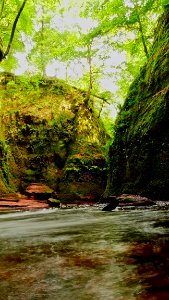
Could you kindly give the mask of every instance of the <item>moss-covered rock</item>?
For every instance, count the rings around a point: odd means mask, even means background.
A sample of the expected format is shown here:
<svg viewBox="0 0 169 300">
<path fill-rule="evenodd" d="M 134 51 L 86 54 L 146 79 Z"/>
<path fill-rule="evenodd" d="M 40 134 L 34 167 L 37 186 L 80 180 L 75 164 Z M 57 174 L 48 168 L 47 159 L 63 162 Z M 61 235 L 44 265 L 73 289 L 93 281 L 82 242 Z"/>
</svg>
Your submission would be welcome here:
<svg viewBox="0 0 169 300">
<path fill-rule="evenodd" d="M 134 81 L 129 90 L 128 96 L 120 113 L 117 120 L 115 138 L 109 152 L 110 160 L 110 171 L 105 195 L 125 193 L 140 194 L 150 196 L 156 198 L 162 198 L 169 199 L 169 108 L 169 19 L 169 4 L 164 8 L 164 12 L 159 21 L 155 34 L 155 38 L 150 57 L 147 63 L 142 69 L 138 78 Z"/>
<path fill-rule="evenodd" d="M 72 194 L 78 197 L 90 194 L 95 195 L 103 193 L 106 182 L 106 166 L 104 154 L 104 146 L 108 138 L 102 124 L 94 114 L 91 108 L 86 105 L 84 93 L 58 80 L 35 77 L 27 79 L 2 73 L 0 77 L 1 101 L 2 105 L 1 124 L 4 140 L 8 142 L 11 155 L 11 163 L 13 160 L 13 166 L 8 164 L 7 175 L 11 174 L 15 184 L 16 188 L 23 192 L 30 182 L 44 182 L 48 185 L 55 191 L 62 194 L 62 198 Z"/>
<path fill-rule="evenodd" d="M 96 199 L 103 193 L 105 185 L 106 185 L 107 171 L 105 159 L 103 155 L 104 151 L 103 146 L 106 141 L 105 137 L 106 137 L 103 127 L 101 123 L 93 114 L 90 109 L 83 104 L 80 107 L 76 116 L 76 125 L 75 127 L 76 133 L 74 141 L 70 146 L 70 154 L 67 159 L 65 165 L 61 179 L 60 186 L 60 192 L 66 194 L 70 192 L 75 194 L 80 197 L 82 197 L 85 195 L 93 195 Z"/>
<path fill-rule="evenodd" d="M 14 169 L 15 169 L 15 163 L 12 155 L 11 150 L 9 145 L 2 135 L 2 131 L 1 133 L 0 142 L 0 194 L 5 194 L 10 192 L 14 192 L 16 189 L 16 184 L 15 177 L 16 173 Z"/>
</svg>

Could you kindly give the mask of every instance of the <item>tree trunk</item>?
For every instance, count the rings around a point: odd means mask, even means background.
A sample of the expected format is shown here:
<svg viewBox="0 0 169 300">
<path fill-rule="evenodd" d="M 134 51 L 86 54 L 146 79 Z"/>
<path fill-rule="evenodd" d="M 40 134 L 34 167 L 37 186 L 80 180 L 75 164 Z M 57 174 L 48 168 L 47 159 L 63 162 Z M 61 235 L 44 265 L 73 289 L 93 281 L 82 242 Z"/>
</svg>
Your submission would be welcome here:
<svg viewBox="0 0 169 300">
<path fill-rule="evenodd" d="M 149 55 L 146 43 L 145 38 L 143 31 L 143 29 L 140 17 L 138 13 L 137 14 L 139 27 L 140 35 L 141 33 L 141 38 L 145 54 L 148 60 L 149 56 Z"/>
<path fill-rule="evenodd" d="M 15 32 L 18 21 L 22 11 L 23 11 L 25 5 L 27 1 L 28 0 L 24 0 L 18 12 L 13 24 L 11 33 L 10 38 L 6 51 L 3 53 L 2 49 L 0 49 L 0 62 L 7 56 L 11 48 Z M 3 5 L 2 3 L 1 10 L 2 12 L 3 6 Z"/>
<path fill-rule="evenodd" d="M 92 64 L 91 49 L 91 44 L 92 43 L 88 44 L 88 55 L 87 59 L 89 66 L 89 87 L 86 95 L 85 104 L 88 105 L 91 95 L 91 93 L 93 86 L 93 77 L 92 68 Z"/>
</svg>

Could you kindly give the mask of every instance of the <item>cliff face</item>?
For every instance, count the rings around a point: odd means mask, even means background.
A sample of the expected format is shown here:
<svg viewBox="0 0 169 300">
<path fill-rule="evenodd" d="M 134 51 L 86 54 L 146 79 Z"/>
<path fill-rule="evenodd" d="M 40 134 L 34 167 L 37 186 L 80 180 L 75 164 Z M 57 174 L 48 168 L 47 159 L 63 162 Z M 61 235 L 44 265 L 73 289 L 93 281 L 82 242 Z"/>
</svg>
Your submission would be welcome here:
<svg viewBox="0 0 169 300">
<path fill-rule="evenodd" d="M 91 109 L 85 104 L 85 95 L 80 91 L 67 85 L 63 81 L 35 78 L 27 80 L 21 77 L 14 77 L 1 74 L 1 82 L 0 86 L 1 92 L 1 105 L 0 124 L 1 128 L 0 141 L 0 162 L 1 166 L 0 177 L 0 193 L 8 192 L 11 190 L 18 190 L 23 191 L 30 182 L 45 182 L 57 192 L 70 198 L 70 194 L 74 197 L 90 195 L 97 198 L 104 190 L 106 182 L 106 172 L 104 152 L 104 146 L 106 142 L 107 136 L 101 123 L 95 116 Z"/>
<path fill-rule="evenodd" d="M 129 90 L 128 96 L 117 120 L 115 138 L 109 152 L 110 160 L 110 168 L 108 181 L 105 195 L 125 193 L 135 193 L 150 196 L 156 198 L 169 199 L 169 5 L 166 5 L 155 32 L 155 38 L 150 57 L 147 63 L 142 69 L 138 78 L 134 81 Z"/>
</svg>

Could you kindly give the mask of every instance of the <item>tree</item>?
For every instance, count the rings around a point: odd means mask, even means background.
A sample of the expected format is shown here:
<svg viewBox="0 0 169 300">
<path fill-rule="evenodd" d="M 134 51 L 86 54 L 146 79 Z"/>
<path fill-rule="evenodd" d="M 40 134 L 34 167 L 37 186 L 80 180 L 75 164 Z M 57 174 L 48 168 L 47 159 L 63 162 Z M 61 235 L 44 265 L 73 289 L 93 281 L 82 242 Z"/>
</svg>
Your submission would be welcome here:
<svg viewBox="0 0 169 300">
<path fill-rule="evenodd" d="M 27 1 L 28 0 L 23 0 L 22 4 L 19 9 L 17 13 L 13 23 L 11 32 L 8 44 L 5 51 L 3 51 L 3 44 L 2 37 L 0 37 L 0 63 L 3 59 L 7 58 L 6 57 L 9 53 L 11 48 L 15 33 L 18 21 L 23 10 Z M 2 2 L 0 14 L 1 19 L 2 19 L 5 5 L 5 0 L 2 0 Z"/>
<path fill-rule="evenodd" d="M 28 60 L 30 64 L 36 67 L 36 71 L 45 77 L 46 75 L 46 68 L 47 66 L 52 60 L 56 51 L 56 50 L 59 46 L 60 45 L 55 42 L 59 39 L 58 32 L 53 27 L 53 20 L 57 12 L 57 8 L 59 11 L 60 1 L 56 0 L 57 1 L 48 1 L 48 3 L 43 4 L 45 3 L 39 2 L 36 6 L 36 16 L 34 19 L 34 31 L 32 35 L 32 42 L 33 46 L 28 55 Z"/>
<path fill-rule="evenodd" d="M 58 0 L 50 0 L 43 2 L 40 0 L 28 1 L 21 16 L 20 8 L 27 2 L 22 1 L 22 6 L 17 7 L 19 0 L 8 0 L 8 6 L 6 1 L 2 0 L 0 13 L 2 28 L 0 35 L 4 45 L 8 45 L 13 27 L 12 48 L 10 43 L 9 55 L 14 58 L 15 52 L 19 50 L 25 45 L 28 62 L 31 66 L 34 72 L 46 76 L 48 66 L 54 63 L 65 69 L 65 78 L 69 83 L 73 83 L 72 68 L 77 69 L 77 64 L 81 70 L 81 75 L 74 81 L 74 85 L 81 88 L 85 87 L 86 93 L 86 104 L 92 105 L 97 102 L 101 113 L 103 104 L 112 101 L 110 93 L 105 93 L 105 89 L 101 88 L 100 79 L 104 77 L 111 79 L 110 85 L 116 81 L 120 87 L 120 94 L 124 96 L 130 83 L 136 75 L 140 67 L 148 57 L 152 36 L 152 27 L 155 22 L 154 15 L 158 15 L 159 0 L 83 0 L 79 2 L 76 0 L 68 0 L 61 2 Z M 125 55 L 126 61 L 118 64 L 113 64 L 113 57 L 114 51 L 119 53 Z M 4 55 L 7 51 L 1 51 L 1 62 L 4 58 Z M 29 36 L 26 42 L 20 39 L 21 35 L 24 35 L 25 39 Z M 74 22 L 68 22 L 69 16 L 74 17 Z M 26 19 L 28 23 L 21 27 L 21 24 Z M 85 26 L 86 22 L 91 22 L 92 26 Z M 114 98 L 120 98 L 115 93 Z M 32 45 L 28 47 L 28 40 Z M 12 29 L 8 24 L 13 24 Z M 3 22 L 7 19 L 7 25 Z M 9 67 L 10 62 L 6 60 Z M 93 98 L 93 95 L 98 97 Z"/>
<path fill-rule="evenodd" d="M 141 43 L 144 50 L 144 54 L 148 57 L 148 53 L 149 41 L 152 37 L 152 33 L 151 31 L 154 26 L 155 22 L 157 18 L 153 12 L 157 13 L 160 5 L 158 0 L 135 0 L 125 1 L 121 0 L 99 1 L 95 0 L 91 8 L 91 1 L 88 1 L 85 9 L 83 14 L 85 15 L 89 13 L 91 17 L 98 20 L 99 24 L 93 31 L 93 36 L 101 36 L 111 34 L 116 37 L 119 32 L 121 35 L 121 37 L 131 32 L 135 35 L 134 43 Z M 124 39 L 122 39 L 122 43 L 124 43 Z"/>
<path fill-rule="evenodd" d="M 153 29 L 159 14 L 161 12 L 162 2 L 158 0 L 132 0 L 128 1 L 118 0 L 98 0 L 90 1 L 86 1 L 85 9 L 83 9 L 82 16 L 89 16 L 98 22 L 98 25 L 92 30 L 91 35 L 94 38 L 98 37 L 101 41 L 102 37 L 107 37 L 104 42 L 104 46 L 110 47 L 112 51 L 123 52 L 125 55 L 125 62 L 119 64 L 116 69 L 110 74 L 113 82 L 113 76 L 116 82 L 120 89 L 116 93 L 115 97 L 119 99 L 123 98 L 124 99 L 130 84 L 137 75 L 141 66 L 143 66 L 149 55 L 153 38 Z"/>
</svg>

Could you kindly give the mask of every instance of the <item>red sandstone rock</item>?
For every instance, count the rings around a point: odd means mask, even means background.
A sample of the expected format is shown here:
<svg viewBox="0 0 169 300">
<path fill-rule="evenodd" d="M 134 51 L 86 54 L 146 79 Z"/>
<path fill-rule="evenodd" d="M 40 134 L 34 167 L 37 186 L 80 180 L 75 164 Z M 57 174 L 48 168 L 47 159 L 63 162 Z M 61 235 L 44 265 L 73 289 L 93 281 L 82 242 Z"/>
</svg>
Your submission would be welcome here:
<svg viewBox="0 0 169 300">
<path fill-rule="evenodd" d="M 14 210 L 18 209 L 23 210 L 40 209 L 45 208 L 49 208 L 49 204 L 45 201 L 39 201 L 32 199 L 30 199 L 23 195 L 20 195 L 20 197 L 19 201 L 14 199 L 10 198 L 10 202 L 8 199 L 8 195 L 6 195 L 6 200 L 5 197 L 0 199 L 0 211 L 10 209 Z"/>
<path fill-rule="evenodd" d="M 53 192 L 53 190 L 46 185 L 41 183 L 32 183 L 27 187 L 26 191 L 26 195 L 30 197 L 33 197 L 35 199 L 46 200 L 51 197 L 51 196 Z"/>
<path fill-rule="evenodd" d="M 154 201 L 146 197 L 143 197 L 139 195 L 125 194 L 123 194 L 117 197 L 117 198 L 119 202 L 119 206 L 151 206 L 157 204 Z"/>
</svg>

